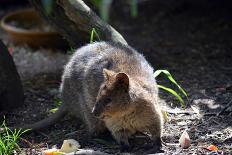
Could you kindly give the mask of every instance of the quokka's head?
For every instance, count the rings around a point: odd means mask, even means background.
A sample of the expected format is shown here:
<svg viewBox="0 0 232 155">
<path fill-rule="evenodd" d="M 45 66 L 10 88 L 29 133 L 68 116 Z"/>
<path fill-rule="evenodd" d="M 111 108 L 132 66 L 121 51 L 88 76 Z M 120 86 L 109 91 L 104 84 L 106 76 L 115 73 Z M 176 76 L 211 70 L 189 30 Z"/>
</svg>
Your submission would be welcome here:
<svg viewBox="0 0 232 155">
<path fill-rule="evenodd" d="M 96 117 L 100 117 L 102 119 L 105 117 L 109 116 L 120 115 L 126 112 L 130 106 L 129 102 L 130 102 L 129 88 L 130 84 L 130 80 L 129 76 L 125 73 L 121 72 L 117 73 L 113 71 L 107 69 L 103 69 L 104 81 L 100 87 L 94 108 L 93 107 L 92 112 Z"/>
</svg>

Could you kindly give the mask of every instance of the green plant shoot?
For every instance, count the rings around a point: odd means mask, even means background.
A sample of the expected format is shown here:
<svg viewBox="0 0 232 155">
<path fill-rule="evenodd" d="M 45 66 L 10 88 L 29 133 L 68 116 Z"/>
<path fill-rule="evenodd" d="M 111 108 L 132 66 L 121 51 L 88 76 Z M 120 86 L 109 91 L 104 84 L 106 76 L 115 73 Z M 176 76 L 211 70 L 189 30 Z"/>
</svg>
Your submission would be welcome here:
<svg viewBox="0 0 232 155">
<path fill-rule="evenodd" d="M 55 101 L 55 108 L 51 109 L 50 111 L 51 113 L 55 113 L 58 109 L 58 108 L 62 103 L 61 99 L 60 98 L 56 98 L 54 99 Z"/>
<path fill-rule="evenodd" d="M 4 120 L 1 126 L 0 127 L 3 130 L 0 133 L 0 155 L 8 155 L 13 154 L 13 151 L 17 149 L 19 150 L 20 148 L 17 142 L 18 140 L 21 136 L 23 134 L 28 131 L 29 131 L 29 129 L 27 130 L 22 131 L 21 129 L 17 130 L 18 129 L 14 129 L 14 131 L 10 130 L 7 126 L 5 121 L 5 117 Z"/>
<path fill-rule="evenodd" d="M 76 50 L 72 47 L 70 47 L 70 48 L 67 52 L 68 55 L 70 55 L 74 53 L 75 51 Z"/>
<path fill-rule="evenodd" d="M 53 5 L 54 1 L 52 0 L 42 0 L 42 4 L 46 15 L 48 16 L 52 13 L 53 7 Z"/>
<path fill-rule="evenodd" d="M 97 40 L 100 40 L 100 38 L 98 34 L 95 29 L 96 28 L 92 28 L 91 34 L 90 37 L 90 43 L 93 43 L 94 39 L 94 35 L 95 36 L 99 39 Z"/>
<path fill-rule="evenodd" d="M 169 80 L 170 81 L 175 85 L 176 85 L 182 94 L 188 99 L 188 96 L 184 89 L 176 82 L 172 76 L 169 71 L 165 70 L 156 70 L 154 74 L 154 76 L 155 78 L 159 76 L 162 73 L 164 73 Z M 172 89 L 164 86 L 162 85 L 158 85 L 158 87 L 170 93 L 176 97 L 180 103 L 183 108 L 185 107 L 184 102 L 184 101 L 180 95 L 178 95 L 178 93 Z"/>
<path fill-rule="evenodd" d="M 137 17 L 138 11 L 137 4 L 137 0 L 131 0 L 130 3 L 131 7 L 130 11 L 131 9 L 131 16 L 133 17 Z"/>
</svg>

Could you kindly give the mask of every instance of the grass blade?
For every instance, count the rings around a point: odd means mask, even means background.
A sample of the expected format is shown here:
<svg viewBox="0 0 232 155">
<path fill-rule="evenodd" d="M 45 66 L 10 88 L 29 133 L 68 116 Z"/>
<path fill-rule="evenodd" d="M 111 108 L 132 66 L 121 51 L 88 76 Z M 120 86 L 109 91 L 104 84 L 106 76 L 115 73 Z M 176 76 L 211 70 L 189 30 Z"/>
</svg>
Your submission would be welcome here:
<svg viewBox="0 0 232 155">
<path fill-rule="evenodd" d="M 98 34 L 95 29 L 96 28 L 92 28 L 91 34 L 90 37 L 90 43 L 93 43 L 94 39 L 94 36 L 96 36 L 99 41 L 100 39 L 100 38 Z"/>
<path fill-rule="evenodd" d="M 90 39 L 90 43 L 93 43 L 94 33 L 95 28 L 93 28 L 91 32 Z"/>
<path fill-rule="evenodd" d="M 171 82 L 176 85 L 181 92 L 183 94 L 187 97 L 189 96 L 187 94 L 182 87 L 176 82 L 172 76 L 169 71 L 165 70 L 157 70 L 156 72 L 155 70 L 154 76 L 156 77 L 162 73 L 164 73 Z"/>
<path fill-rule="evenodd" d="M 58 110 L 58 108 L 54 108 L 50 110 L 49 111 L 49 112 L 54 113 Z"/>
<path fill-rule="evenodd" d="M 156 78 L 157 77 L 161 74 L 162 70 L 156 70 L 154 73 L 154 77 Z"/>
<path fill-rule="evenodd" d="M 131 16 L 133 17 L 137 17 L 138 12 L 137 5 L 137 0 L 131 0 Z"/>
<path fill-rule="evenodd" d="M 5 120 L 5 116 L 2 124 L 1 127 L 0 125 L 1 129 L 5 129 L 1 132 L 0 133 L 0 155 L 9 155 L 13 153 L 13 151 L 17 149 L 20 150 L 20 148 L 18 144 L 17 145 L 17 140 L 19 139 L 21 135 L 28 131 L 29 130 L 23 130 L 23 132 L 20 128 L 20 130 L 14 129 L 13 131 L 7 127 Z"/>
<path fill-rule="evenodd" d="M 107 22 L 109 18 L 109 12 L 111 5 L 113 1 L 114 0 L 101 0 L 100 9 L 100 15 L 103 20 Z"/>
<path fill-rule="evenodd" d="M 54 1 L 52 0 L 42 0 L 42 5 L 44 9 L 46 15 L 48 16 L 52 13 L 53 7 L 53 5 Z"/>
<path fill-rule="evenodd" d="M 185 107 L 184 104 L 184 102 L 180 95 L 177 94 L 173 89 L 166 87 L 162 85 L 158 85 L 158 88 L 160 88 L 170 93 L 175 96 L 180 103 L 183 109 Z"/>
</svg>

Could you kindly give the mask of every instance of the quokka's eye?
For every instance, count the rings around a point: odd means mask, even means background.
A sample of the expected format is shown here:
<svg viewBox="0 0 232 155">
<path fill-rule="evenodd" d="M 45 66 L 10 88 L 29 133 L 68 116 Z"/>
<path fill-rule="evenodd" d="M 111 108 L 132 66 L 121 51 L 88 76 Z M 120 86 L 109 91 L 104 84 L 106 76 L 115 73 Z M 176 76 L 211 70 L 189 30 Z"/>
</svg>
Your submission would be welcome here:
<svg viewBox="0 0 232 155">
<path fill-rule="evenodd" d="M 112 101 L 111 98 L 106 98 L 104 101 L 105 106 L 106 105 Z"/>
<path fill-rule="evenodd" d="M 104 84 L 102 88 L 103 90 L 107 88 L 106 85 L 105 86 Z"/>
</svg>

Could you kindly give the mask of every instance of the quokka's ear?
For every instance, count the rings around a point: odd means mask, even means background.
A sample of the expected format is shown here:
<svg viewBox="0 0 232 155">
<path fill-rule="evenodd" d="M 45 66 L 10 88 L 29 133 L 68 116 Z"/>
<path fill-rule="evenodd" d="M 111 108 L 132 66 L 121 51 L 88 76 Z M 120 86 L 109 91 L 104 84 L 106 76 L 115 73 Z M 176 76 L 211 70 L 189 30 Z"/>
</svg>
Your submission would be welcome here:
<svg viewBox="0 0 232 155">
<path fill-rule="evenodd" d="M 120 72 L 118 74 L 117 72 L 116 78 L 116 82 L 119 84 L 123 84 L 121 85 L 126 86 L 124 87 L 128 89 L 129 87 L 129 77 L 126 73 Z"/>
<path fill-rule="evenodd" d="M 103 74 L 105 79 L 108 80 L 115 75 L 115 72 L 104 68 L 103 70 Z"/>
</svg>

